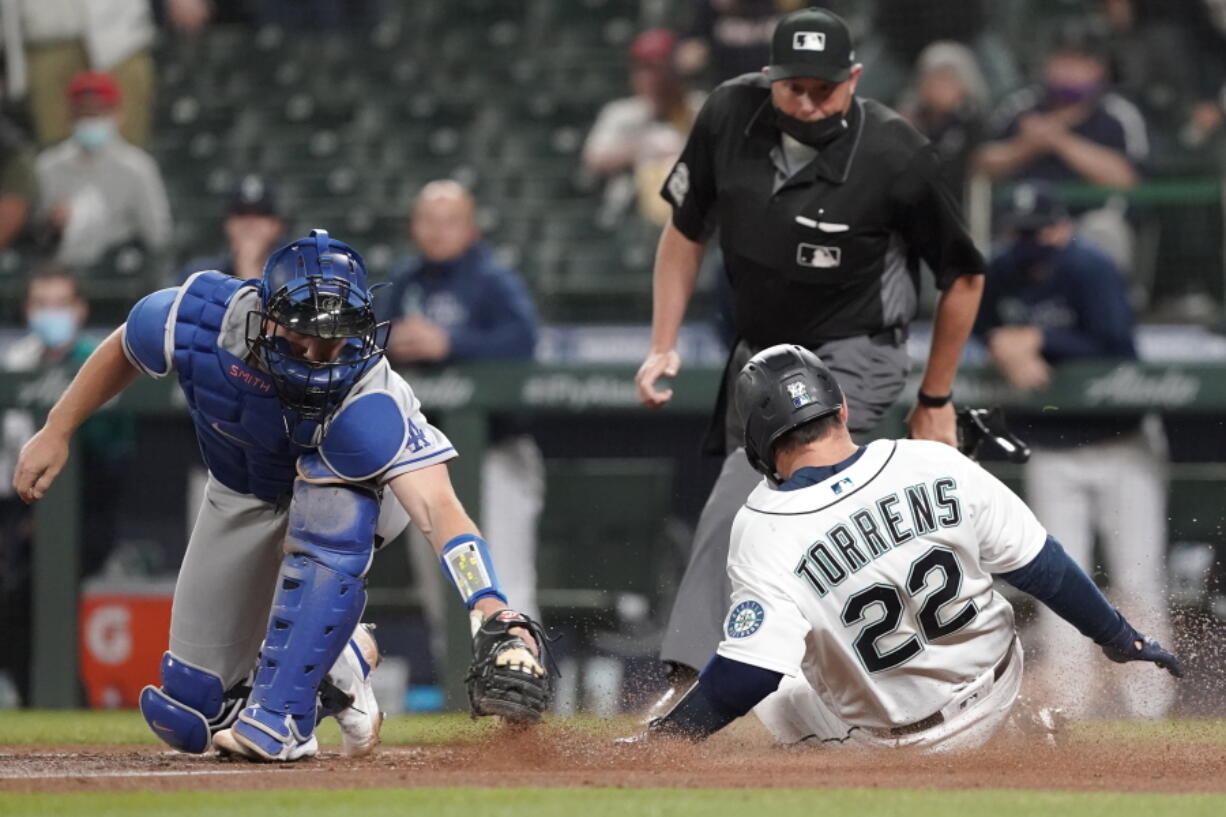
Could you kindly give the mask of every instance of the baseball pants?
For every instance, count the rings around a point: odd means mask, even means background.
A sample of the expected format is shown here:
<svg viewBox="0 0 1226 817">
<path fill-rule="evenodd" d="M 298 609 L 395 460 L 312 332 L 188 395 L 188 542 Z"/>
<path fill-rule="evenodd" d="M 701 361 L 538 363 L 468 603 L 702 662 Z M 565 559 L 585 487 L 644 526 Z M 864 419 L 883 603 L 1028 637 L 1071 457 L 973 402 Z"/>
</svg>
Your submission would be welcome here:
<svg viewBox="0 0 1226 817">
<path fill-rule="evenodd" d="M 966 751 L 981 747 L 1006 721 L 1019 692 L 1024 669 L 1023 651 L 1016 637 L 1010 645 L 1007 664 L 1003 659 L 993 668 L 955 689 L 948 703 L 940 711 L 941 722 L 924 729 L 907 730 L 870 729 L 847 724 L 828 707 L 803 675 L 784 678 L 777 690 L 756 706 L 753 712 L 779 742 L 790 745 L 802 742 L 833 748 L 911 748 L 927 753 Z"/>
<path fill-rule="evenodd" d="M 1172 636 L 1168 605 L 1166 570 L 1166 459 L 1160 429 L 1150 427 L 1137 434 L 1067 450 L 1035 449 L 1025 471 L 1026 497 L 1037 517 L 1080 566 L 1092 575 L 1095 533 L 1101 537 L 1111 599 L 1140 631 L 1170 645 Z M 1144 718 L 1162 718 L 1173 704 L 1176 691 L 1173 679 L 1165 672 L 1139 672 L 1106 664 L 1098 647 L 1042 605 L 1033 633 L 1042 649 L 1042 666 L 1049 697 L 1045 702 L 1063 708 L 1073 718 L 1091 715 L 1098 701 L 1120 701 L 1127 715 Z M 1116 691 L 1103 688 L 1114 679 Z"/>
<path fill-rule="evenodd" d="M 731 587 L 725 568 L 733 519 L 762 477 L 747 463 L 741 438 L 742 423 L 730 398 L 725 422 L 728 454 L 715 484 L 699 518 L 686 571 L 679 586 L 661 648 L 660 660 L 677 662 L 699 670 L 710 660 L 723 636 L 722 623 L 728 610 Z M 866 434 L 875 428 L 904 386 L 909 364 L 905 343 L 881 343 L 865 336 L 827 342 L 814 350 L 835 375 L 849 404 L 849 426 L 853 434 Z M 743 343 L 736 348 L 724 388 L 730 392 L 737 373 L 754 352 Z"/>
<path fill-rule="evenodd" d="M 254 667 L 268 624 L 269 613 L 282 561 L 288 510 L 227 488 L 210 476 L 175 586 L 171 616 L 170 651 L 185 662 L 218 674 L 227 689 L 246 676 Z M 390 490 L 385 493 L 376 533 L 385 541 L 399 534 L 409 518 Z"/>
</svg>

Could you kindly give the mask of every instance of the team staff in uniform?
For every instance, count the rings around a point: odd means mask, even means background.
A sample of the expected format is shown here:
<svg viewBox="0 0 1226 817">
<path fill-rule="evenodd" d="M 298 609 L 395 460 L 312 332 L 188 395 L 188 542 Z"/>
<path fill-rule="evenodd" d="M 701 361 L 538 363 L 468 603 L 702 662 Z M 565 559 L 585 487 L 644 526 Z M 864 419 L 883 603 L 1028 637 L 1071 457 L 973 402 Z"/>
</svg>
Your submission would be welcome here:
<svg viewBox="0 0 1226 817">
<path fill-rule="evenodd" d="M 936 310 L 932 343 L 917 402 L 907 418 L 911 436 L 955 444 L 955 413 L 950 401 L 957 363 L 978 308 L 985 262 L 968 237 L 955 200 L 941 180 L 940 158 L 928 141 L 891 109 L 854 94 L 863 67 L 856 63 L 845 21 L 825 9 L 806 9 L 784 16 L 774 32 L 769 68 L 725 82 L 710 95 L 662 192 L 674 211 L 660 238 L 655 262 L 651 351 L 636 376 L 641 403 L 657 409 L 673 395 L 657 387 L 658 378 L 675 376 L 682 363 L 674 346 L 709 234 L 717 226 L 732 294 L 736 343 L 729 360 L 707 447 L 727 458 L 700 518 L 687 570 L 678 592 L 661 651 L 675 691 L 686 685 L 716 650 L 730 586 L 724 569 L 732 518 L 759 479 L 742 455 L 741 423 L 729 398 L 732 379 L 754 352 L 780 342 L 798 343 L 817 352 L 842 381 L 852 409 L 852 433 L 870 432 L 902 390 L 910 366 L 904 340 L 916 311 L 921 259 L 932 270 L 941 293 Z"/>
<path fill-rule="evenodd" d="M 858 447 L 848 433 L 848 404 L 831 372 L 807 349 L 781 343 L 754 356 L 739 375 L 735 396 L 745 418 L 746 459 L 764 478 L 735 518 L 727 569 L 734 587 L 723 641 L 694 688 L 647 733 L 705 737 L 756 706 L 755 714 L 782 743 L 810 741 L 831 746 L 908 747 L 931 752 L 978 748 L 1007 720 L 1021 684 L 1023 662 L 1010 604 L 992 588 L 994 575 L 1043 601 L 1117 662 L 1148 661 L 1179 678 L 1184 672 L 1178 658 L 1138 631 L 1115 609 L 1023 503 L 999 481 L 951 447 L 920 440 L 880 440 Z"/>
</svg>

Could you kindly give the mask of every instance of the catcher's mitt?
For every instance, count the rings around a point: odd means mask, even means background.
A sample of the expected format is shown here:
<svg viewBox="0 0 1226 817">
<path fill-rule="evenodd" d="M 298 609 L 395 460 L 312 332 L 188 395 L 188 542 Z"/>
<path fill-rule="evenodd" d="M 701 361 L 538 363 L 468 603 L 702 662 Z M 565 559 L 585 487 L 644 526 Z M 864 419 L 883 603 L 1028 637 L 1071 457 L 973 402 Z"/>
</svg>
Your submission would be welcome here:
<svg viewBox="0 0 1226 817">
<path fill-rule="evenodd" d="M 553 668 L 532 653 L 524 641 L 509 631 L 513 628 L 523 628 L 532 635 L 543 657 L 547 657 L 547 640 L 541 626 L 526 615 L 509 610 L 502 610 L 484 621 L 474 634 L 473 646 L 474 650 L 473 660 L 465 679 L 473 716 L 499 715 L 515 722 L 538 722 L 551 701 L 553 693 Z"/>
</svg>

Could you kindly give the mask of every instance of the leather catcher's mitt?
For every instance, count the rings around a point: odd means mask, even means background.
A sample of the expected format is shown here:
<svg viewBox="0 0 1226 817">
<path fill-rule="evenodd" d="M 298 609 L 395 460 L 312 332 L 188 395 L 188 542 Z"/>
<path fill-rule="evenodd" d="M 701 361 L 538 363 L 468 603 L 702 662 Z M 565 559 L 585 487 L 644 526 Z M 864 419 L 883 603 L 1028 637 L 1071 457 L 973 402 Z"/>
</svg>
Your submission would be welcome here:
<svg viewBox="0 0 1226 817">
<path fill-rule="evenodd" d="M 503 610 L 486 619 L 476 631 L 473 641 L 473 659 L 465 679 L 473 716 L 499 715 L 515 722 L 538 722 L 552 699 L 554 682 L 551 670 L 542 659 L 533 654 L 522 639 L 510 633 L 511 628 L 522 628 L 530 632 L 544 658 L 547 654 L 547 640 L 541 626 L 524 614 L 508 610 Z"/>
</svg>

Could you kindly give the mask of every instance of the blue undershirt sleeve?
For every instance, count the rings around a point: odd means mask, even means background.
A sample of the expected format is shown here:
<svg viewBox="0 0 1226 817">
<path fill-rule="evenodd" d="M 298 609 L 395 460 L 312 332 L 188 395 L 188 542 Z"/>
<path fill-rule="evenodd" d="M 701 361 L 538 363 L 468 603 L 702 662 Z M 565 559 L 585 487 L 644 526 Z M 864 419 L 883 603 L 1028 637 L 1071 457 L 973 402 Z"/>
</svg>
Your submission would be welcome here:
<svg viewBox="0 0 1226 817">
<path fill-rule="evenodd" d="M 697 739 L 704 739 L 748 712 L 762 700 L 777 689 L 783 674 L 717 655 L 708 662 L 695 685 L 670 712 L 653 723 L 649 730 L 653 733 Z"/>
<path fill-rule="evenodd" d="M 999 578 L 1041 601 L 1061 617 L 1072 624 L 1084 635 L 1099 645 L 1117 640 L 1126 632 L 1131 632 L 1132 628 L 1119 611 L 1111 605 L 1092 580 L 1068 555 L 1059 542 L 1049 535 L 1042 550 L 1031 562 L 1019 569 L 999 574 Z"/>
</svg>

